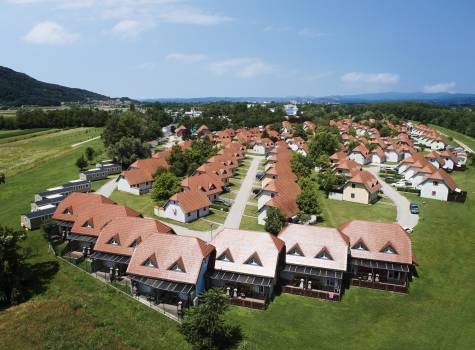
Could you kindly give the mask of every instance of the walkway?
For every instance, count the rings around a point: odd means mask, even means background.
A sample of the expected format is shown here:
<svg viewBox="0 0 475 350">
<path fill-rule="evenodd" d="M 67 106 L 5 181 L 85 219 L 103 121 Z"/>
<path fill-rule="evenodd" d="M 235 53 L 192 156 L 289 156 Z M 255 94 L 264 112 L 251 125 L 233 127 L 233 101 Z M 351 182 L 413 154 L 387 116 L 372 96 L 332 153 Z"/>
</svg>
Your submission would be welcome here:
<svg viewBox="0 0 475 350">
<path fill-rule="evenodd" d="M 224 223 L 224 228 L 239 229 L 241 220 L 245 210 L 249 197 L 250 197 L 255 180 L 259 164 L 259 161 L 264 157 L 254 156 L 249 156 L 253 158 L 251 162 L 250 166 L 246 175 L 240 186 L 239 192 L 235 198 L 232 206 Z"/>
<path fill-rule="evenodd" d="M 475 153 L 475 151 L 473 150 L 468 146 L 461 141 L 457 139 L 453 138 L 453 142 L 454 141 L 459 144 L 459 145 L 465 149 L 465 151 L 472 153 Z M 443 135 L 447 137 L 449 137 L 449 135 L 439 130 L 439 132 Z"/>
<path fill-rule="evenodd" d="M 73 148 L 81 145 L 92 141 L 95 140 L 99 139 L 102 136 L 98 136 L 93 138 L 77 143 L 71 145 L 72 149 Z"/>
<path fill-rule="evenodd" d="M 392 201 L 393 201 L 397 208 L 397 223 L 406 230 L 408 228 L 413 229 L 417 224 L 419 219 L 419 215 L 411 214 L 409 206 L 410 204 L 409 200 L 398 192 L 396 189 L 389 185 L 380 178 L 378 174 L 379 172 L 379 167 L 369 167 L 368 169 L 372 174 L 376 176 L 379 181 L 382 185 L 382 192 Z"/>
<path fill-rule="evenodd" d="M 114 178 L 110 180 L 100 187 L 95 193 L 106 197 L 110 197 L 115 189 L 117 188 L 117 181 L 116 183 L 117 177 L 114 177 Z"/>
</svg>

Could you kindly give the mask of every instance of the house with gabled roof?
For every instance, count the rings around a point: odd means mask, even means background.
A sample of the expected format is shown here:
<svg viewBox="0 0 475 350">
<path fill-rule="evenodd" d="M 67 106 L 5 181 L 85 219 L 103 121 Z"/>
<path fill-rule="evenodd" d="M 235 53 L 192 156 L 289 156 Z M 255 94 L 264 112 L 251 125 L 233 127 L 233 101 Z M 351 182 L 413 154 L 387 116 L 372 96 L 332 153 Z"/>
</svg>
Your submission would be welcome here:
<svg viewBox="0 0 475 350">
<path fill-rule="evenodd" d="M 380 146 L 377 146 L 371 150 L 370 153 L 371 155 L 370 162 L 374 164 L 381 164 L 385 162 L 386 160 L 385 152 L 384 151 Z"/>
<path fill-rule="evenodd" d="M 274 296 L 276 286 L 279 280 L 279 275 L 285 261 L 285 255 L 284 242 L 270 233 L 232 229 L 225 228 L 217 234 L 211 242 L 216 248 L 216 260 L 210 280 L 212 286 L 223 288 L 230 298 L 231 303 L 238 305 L 264 309 Z"/>
<path fill-rule="evenodd" d="M 360 144 L 348 153 L 348 158 L 362 165 L 368 164 L 371 160 L 371 154 L 370 152 L 364 144 Z"/>
<path fill-rule="evenodd" d="M 354 286 L 379 289 L 397 292 L 407 293 L 409 289 L 409 283 L 412 278 L 414 271 L 415 257 L 412 251 L 412 243 L 410 238 L 400 225 L 395 223 L 387 223 L 359 220 L 351 220 L 338 228 L 349 240 L 351 252 L 350 269 L 352 277 L 351 284 Z"/>
<path fill-rule="evenodd" d="M 420 196 L 424 198 L 435 199 L 445 201 L 449 200 L 450 194 L 458 190 L 455 182 L 451 176 L 443 169 L 438 169 L 430 173 L 425 175 L 419 184 L 420 192 Z"/>
<path fill-rule="evenodd" d="M 197 169 L 193 175 L 209 174 L 213 176 L 217 176 L 221 181 L 222 185 L 226 186 L 229 185 L 229 179 L 233 176 L 235 172 L 235 168 L 230 167 L 218 162 L 211 163 L 205 163 L 199 167 Z"/>
<path fill-rule="evenodd" d="M 210 214 L 210 208 L 211 203 L 207 196 L 204 192 L 196 190 L 191 190 L 187 191 L 179 192 L 171 196 L 162 208 L 158 207 L 153 208 L 155 215 L 168 218 L 174 220 L 185 223 L 191 222 L 199 218 Z"/>
<path fill-rule="evenodd" d="M 118 190 L 136 195 L 140 195 L 148 193 L 152 188 L 155 175 L 159 169 L 169 169 L 170 167 L 165 158 L 166 157 L 153 157 L 151 158 L 138 160 L 131 164 L 127 171 L 123 171 L 116 181 L 118 184 Z"/>
<path fill-rule="evenodd" d="M 137 217 L 122 217 L 114 219 L 101 230 L 94 246 L 94 251 L 90 256 L 93 262 L 92 267 L 93 272 L 101 272 L 108 273 L 116 278 L 124 275 L 126 271 L 134 250 L 145 240 L 152 235 L 161 233 L 168 234 L 174 234 L 173 229 L 157 220 Z"/>
<path fill-rule="evenodd" d="M 134 250 L 126 271 L 129 278 L 132 282 L 133 290 L 136 295 L 145 295 L 153 299 L 156 304 L 172 305 L 181 309 L 196 304 L 198 296 L 206 290 L 206 277 L 209 271 L 213 269 L 215 250 L 213 245 L 208 244 L 199 238 L 160 233 L 149 236 L 139 245 Z"/>
<path fill-rule="evenodd" d="M 338 229 L 305 225 L 288 224 L 277 236 L 285 243 L 286 259 L 281 275 L 282 287 L 283 292 L 337 301 L 341 299 L 343 288 L 343 280 L 347 270 L 347 264 L 349 256 L 349 240 Z"/>
<path fill-rule="evenodd" d="M 343 195 L 342 199 L 346 201 L 354 202 L 364 204 L 368 204 L 375 203 L 379 198 L 379 192 L 381 188 L 381 184 L 375 176 L 368 171 L 364 170 L 360 171 L 356 171 L 351 174 L 351 176 L 343 188 Z"/>
<path fill-rule="evenodd" d="M 200 192 L 206 195 L 211 202 L 219 198 L 219 194 L 223 191 L 223 184 L 218 176 L 210 173 L 205 173 L 201 174 L 187 177 L 181 181 L 181 185 L 185 192 L 189 191 L 196 192 Z"/>
<path fill-rule="evenodd" d="M 438 154 L 441 156 L 444 161 L 445 164 L 444 164 L 443 168 L 449 172 L 453 170 L 457 166 L 459 162 L 456 155 L 450 150 L 446 149 Z"/>
<path fill-rule="evenodd" d="M 261 154 L 265 154 L 271 149 L 274 147 L 274 142 L 268 138 L 263 138 L 261 139 L 257 139 L 254 144 L 252 150 L 255 153 Z"/>
<path fill-rule="evenodd" d="M 202 135 L 207 135 L 211 134 L 211 132 L 208 127 L 208 126 L 204 124 L 200 126 L 197 131 L 197 134 Z"/>
<path fill-rule="evenodd" d="M 445 160 L 435 151 L 431 151 L 424 156 L 429 162 L 431 164 L 435 167 L 438 168 L 443 168 L 445 165 Z"/>
</svg>

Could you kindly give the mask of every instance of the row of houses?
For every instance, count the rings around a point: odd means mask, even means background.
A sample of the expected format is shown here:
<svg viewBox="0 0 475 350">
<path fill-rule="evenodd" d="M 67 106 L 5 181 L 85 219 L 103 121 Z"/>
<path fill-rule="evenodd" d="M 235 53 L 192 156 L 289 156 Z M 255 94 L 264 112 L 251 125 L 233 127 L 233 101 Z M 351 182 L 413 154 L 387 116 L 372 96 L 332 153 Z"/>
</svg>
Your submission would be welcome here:
<svg viewBox="0 0 475 350">
<path fill-rule="evenodd" d="M 292 151 L 287 143 L 281 140 L 276 142 L 275 146 L 267 153 L 264 172 L 261 176 L 261 189 L 256 195 L 258 202 L 258 223 L 264 226 L 267 216 L 267 208 L 272 207 L 277 208 L 289 221 L 300 211 L 295 201 L 301 189 L 297 183 L 297 177 L 292 171 L 290 163 L 292 156 Z"/>
<path fill-rule="evenodd" d="M 192 176 L 187 177 L 181 181 L 181 190 L 170 197 L 163 207 L 157 207 L 153 210 L 157 216 L 163 217 L 182 222 L 190 222 L 210 214 L 210 206 L 219 200 L 219 196 L 229 185 L 230 178 L 235 175 L 237 169 L 242 163 L 245 157 L 245 147 L 238 143 L 234 142 L 225 144 L 216 155 L 211 157 L 207 162 L 199 167 Z"/>
<path fill-rule="evenodd" d="M 279 291 L 338 301 L 349 284 L 399 292 L 408 292 L 410 281 L 415 272 L 411 241 L 406 232 L 397 224 L 353 220 L 336 229 L 305 225 L 289 224 L 277 237 L 265 232 L 223 229 L 208 243 L 195 237 L 179 236 L 168 226 L 156 220 L 142 218 L 140 214 L 99 195 L 93 194 L 72 193 L 58 205 L 53 216 L 63 237 L 69 242 L 72 254 L 92 260 L 93 271 L 121 279 L 126 278 L 130 280 L 135 294 L 147 295 L 157 303 L 190 306 L 196 303 L 198 296 L 210 287 L 220 287 L 234 304 L 264 309 Z"/>
</svg>

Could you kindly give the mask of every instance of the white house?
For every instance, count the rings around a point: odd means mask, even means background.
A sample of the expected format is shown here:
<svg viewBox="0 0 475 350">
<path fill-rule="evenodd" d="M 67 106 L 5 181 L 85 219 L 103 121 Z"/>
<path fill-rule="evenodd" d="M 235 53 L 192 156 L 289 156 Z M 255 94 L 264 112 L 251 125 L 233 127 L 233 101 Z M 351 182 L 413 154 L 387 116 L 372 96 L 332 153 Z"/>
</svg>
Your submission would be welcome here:
<svg viewBox="0 0 475 350">
<path fill-rule="evenodd" d="M 125 171 L 121 173 L 117 180 L 118 184 L 118 190 L 123 192 L 127 192 L 136 195 L 141 195 L 147 193 L 151 190 L 153 183 L 153 177 L 146 171 L 139 169 L 135 169 L 133 170 Z"/>
<path fill-rule="evenodd" d="M 368 164 L 371 160 L 371 155 L 368 149 L 364 145 L 360 144 L 351 151 L 348 156 L 349 159 L 354 161 L 359 164 L 362 165 Z"/>
<path fill-rule="evenodd" d="M 155 207 L 154 211 L 155 215 L 186 223 L 193 221 L 201 217 L 207 216 L 210 212 L 209 207 L 211 203 L 206 195 L 198 191 L 188 191 L 177 193 L 171 197 L 165 204 L 163 208 Z"/>
<path fill-rule="evenodd" d="M 420 187 L 420 196 L 424 198 L 436 199 L 438 200 L 447 201 L 450 193 L 456 190 L 456 184 L 452 178 L 442 169 L 438 169 L 438 170 L 431 174 L 425 177 L 425 179 L 421 182 Z"/>
</svg>

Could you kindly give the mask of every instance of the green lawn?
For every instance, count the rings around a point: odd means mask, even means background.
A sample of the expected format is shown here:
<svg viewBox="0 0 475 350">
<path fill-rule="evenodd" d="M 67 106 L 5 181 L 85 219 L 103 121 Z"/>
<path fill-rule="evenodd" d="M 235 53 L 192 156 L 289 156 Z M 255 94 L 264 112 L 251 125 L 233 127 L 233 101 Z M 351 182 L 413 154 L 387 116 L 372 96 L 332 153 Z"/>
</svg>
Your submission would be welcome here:
<svg viewBox="0 0 475 350">
<path fill-rule="evenodd" d="M 475 139 L 461 133 L 435 125 L 430 124 L 430 126 L 434 128 L 448 136 L 453 138 L 459 140 L 475 151 Z"/>
<path fill-rule="evenodd" d="M 249 216 L 253 216 L 257 217 L 257 206 L 249 205 L 248 204 L 245 208 L 244 214 Z"/>
<path fill-rule="evenodd" d="M 259 225 L 257 221 L 257 218 L 247 217 L 248 216 L 243 216 L 241 220 L 240 227 L 240 229 L 245 230 L 257 231 L 261 231 L 264 232 L 265 230 L 264 226 L 263 225 Z"/>
<path fill-rule="evenodd" d="M 248 339 L 259 349 L 389 349 L 472 349 L 475 341 L 475 330 L 472 326 L 475 312 L 472 277 L 475 273 L 475 266 L 473 262 L 473 249 L 475 242 L 475 174 L 473 170 L 469 173 L 452 173 L 460 188 L 469 189 L 469 198 L 465 204 L 424 200 L 425 220 L 420 222 L 412 234 L 414 251 L 417 257 L 419 277 L 413 281 L 408 295 L 365 289 L 351 288 L 347 290 L 341 302 L 335 303 L 292 295 L 282 295 L 277 297 L 265 312 L 233 307 L 229 318 L 242 326 Z M 334 214 L 336 221 L 342 221 L 347 214 Z M 351 208 L 354 214 L 361 216 L 363 209 L 357 212 Z M 346 211 L 343 206 L 337 211 Z M 376 219 L 376 215 L 368 215 Z"/>
<path fill-rule="evenodd" d="M 98 128 L 78 128 L 74 129 L 64 130 L 58 132 L 50 131 L 45 131 L 39 136 L 26 138 L 13 142 L 4 143 L 0 144 L 0 162 L 1 166 L 6 173 L 7 177 L 15 175 L 32 168 L 47 161 L 72 152 L 72 145 L 76 143 L 90 139 L 99 135 L 101 130 Z"/>
<path fill-rule="evenodd" d="M 128 298 L 77 269 L 56 259 L 48 250 L 46 242 L 40 229 L 28 233 L 25 246 L 31 250 L 32 257 L 27 262 L 32 264 L 34 288 L 32 298 L 22 304 L 0 311 L 0 349 L 95 349 L 102 348 L 125 349 L 187 349 L 185 342 L 178 332 L 176 324 L 163 316 Z M 0 186 L 0 224 L 18 227 L 20 215 L 28 211 L 34 194 L 47 188 L 78 178 L 78 170 L 73 163 L 89 144 L 98 150 L 102 147 L 100 139 L 73 149 L 70 153 L 44 162 L 33 168 L 6 179 L 7 183 Z"/>
<path fill-rule="evenodd" d="M 396 207 L 387 199 L 383 198 L 375 204 L 363 204 L 329 199 L 323 194 L 321 194 L 320 199 L 321 208 L 322 208 L 323 221 L 322 225 L 327 226 L 336 227 L 351 219 L 369 220 L 387 222 L 392 222 L 396 221 Z"/>
<path fill-rule="evenodd" d="M 26 135 L 37 133 L 50 129 L 44 128 L 40 128 L 38 129 L 25 129 L 5 130 L 0 130 L 0 139 L 17 138 L 15 137 Z"/>
<path fill-rule="evenodd" d="M 106 183 L 117 176 L 118 175 L 112 175 L 104 179 L 95 181 L 91 183 L 91 187 L 93 191 L 96 191 Z"/>
</svg>

